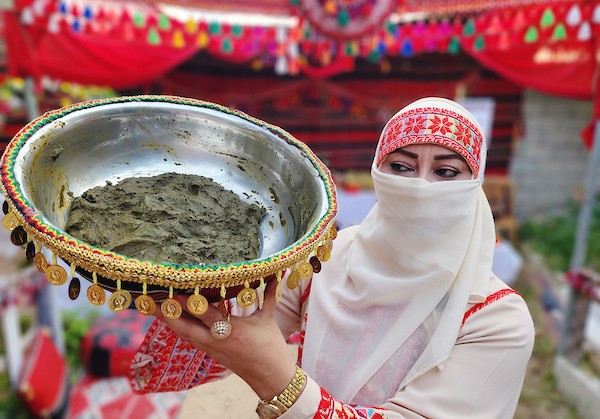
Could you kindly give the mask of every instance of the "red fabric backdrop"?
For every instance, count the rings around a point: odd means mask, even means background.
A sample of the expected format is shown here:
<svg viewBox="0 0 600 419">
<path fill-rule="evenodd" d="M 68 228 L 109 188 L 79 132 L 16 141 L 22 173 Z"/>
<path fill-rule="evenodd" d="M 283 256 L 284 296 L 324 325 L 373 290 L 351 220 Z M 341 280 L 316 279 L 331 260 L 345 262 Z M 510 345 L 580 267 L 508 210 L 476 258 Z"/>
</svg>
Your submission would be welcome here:
<svg viewBox="0 0 600 419">
<path fill-rule="evenodd" d="M 53 33 L 34 25 L 22 25 L 14 13 L 4 11 L 5 33 L 8 62 L 8 74 L 17 77 L 39 77 L 43 75 L 56 79 L 90 85 L 109 86 L 116 89 L 122 89 L 135 87 L 156 79 L 198 52 L 196 47 L 178 48 L 163 46 L 156 46 L 141 42 L 126 42 L 92 34 L 78 33 L 68 30 L 63 30 L 58 33 Z"/>
</svg>

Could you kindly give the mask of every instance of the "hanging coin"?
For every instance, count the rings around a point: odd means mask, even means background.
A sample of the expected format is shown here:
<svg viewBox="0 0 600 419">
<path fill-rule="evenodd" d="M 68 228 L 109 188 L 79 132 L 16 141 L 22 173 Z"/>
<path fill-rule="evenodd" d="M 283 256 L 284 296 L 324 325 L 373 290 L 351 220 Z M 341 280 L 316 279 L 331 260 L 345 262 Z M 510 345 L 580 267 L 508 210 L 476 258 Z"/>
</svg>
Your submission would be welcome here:
<svg viewBox="0 0 600 419">
<path fill-rule="evenodd" d="M 136 308 L 138 312 L 144 315 L 153 315 L 156 310 L 156 306 L 155 302 L 153 298 L 149 296 L 144 294 L 145 295 L 140 295 L 136 298 L 135 303 Z"/>
<path fill-rule="evenodd" d="M 182 308 L 179 302 L 173 298 L 169 298 L 161 303 L 161 311 L 167 318 L 172 320 L 177 319 L 181 316 L 182 312 Z"/>
<path fill-rule="evenodd" d="M 69 286 L 68 287 L 68 295 L 71 300 L 76 300 L 78 297 L 80 293 L 81 287 L 80 281 L 78 277 L 73 277 L 70 282 Z"/>
<path fill-rule="evenodd" d="M 338 231 L 336 227 L 332 225 L 329 231 L 329 238 L 333 240 L 334 239 L 337 237 L 338 233 Z"/>
<path fill-rule="evenodd" d="M 321 261 L 325 261 L 325 257 L 327 250 L 328 249 L 324 246 L 320 245 L 316 250 L 315 254 Z"/>
<path fill-rule="evenodd" d="M 30 241 L 27 245 L 25 254 L 28 261 L 31 262 L 33 261 L 36 253 L 35 243 L 32 241 Z"/>
<path fill-rule="evenodd" d="M 307 279 L 311 277 L 313 273 L 313 269 L 311 264 L 309 262 L 303 261 L 301 262 L 300 262 L 297 269 L 299 273 L 301 279 Z"/>
<path fill-rule="evenodd" d="M 46 268 L 45 273 L 47 279 L 50 284 L 58 286 L 63 285 L 66 281 L 68 276 L 66 270 L 62 266 L 58 265 L 51 265 Z"/>
<path fill-rule="evenodd" d="M 2 209 L 4 214 L 8 214 L 9 210 L 9 206 L 7 201 L 6 200 L 3 202 Z"/>
<path fill-rule="evenodd" d="M 97 284 L 93 284 L 88 288 L 87 293 L 87 297 L 90 302 L 95 305 L 99 306 L 103 305 L 106 299 L 105 293 L 103 288 Z"/>
<path fill-rule="evenodd" d="M 118 312 L 122 311 L 129 308 L 131 306 L 132 298 L 131 294 L 126 290 L 120 290 L 120 289 L 113 292 L 109 297 L 108 302 L 108 306 L 111 311 Z"/>
<path fill-rule="evenodd" d="M 19 222 L 18 219 L 14 213 L 10 212 L 6 214 L 5 214 L 3 218 L 3 226 L 7 229 L 11 231 L 18 226 L 19 226 Z"/>
<path fill-rule="evenodd" d="M 283 293 L 282 282 L 278 282 L 275 292 L 275 297 L 277 302 L 280 301 L 281 298 Z"/>
<path fill-rule="evenodd" d="M 287 285 L 289 289 L 294 289 L 299 285 L 301 277 L 300 276 L 299 272 L 295 269 L 288 275 L 287 280 Z"/>
<path fill-rule="evenodd" d="M 330 239 L 325 239 L 323 242 L 323 246 L 330 250 L 333 248 L 333 241 Z"/>
<path fill-rule="evenodd" d="M 313 272 L 315 273 L 319 273 L 321 270 L 321 263 L 318 257 L 317 256 L 313 256 L 309 259 L 309 263 L 311 264 Z"/>
<path fill-rule="evenodd" d="M 13 245 L 17 246 L 21 246 L 27 243 L 27 234 L 22 226 L 16 226 L 11 232 L 10 238 Z"/>
<path fill-rule="evenodd" d="M 236 299 L 239 306 L 244 308 L 252 306 L 255 303 L 256 299 L 256 292 L 251 288 L 243 288 L 238 294 Z"/>
<path fill-rule="evenodd" d="M 48 262 L 45 256 L 41 252 L 37 252 L 34 257 L 34 262 L 37 268 L 40 272 L 45 272 L 48 266 Z"/>
<path fill-rule="evenodd" d="M 186 305 L 189 312 L 195 315 L 200 315 L 204 314 L 207 310 L 209 305 L 207 299 L 203 295 L 195 294 L 190 296 L 187 300 Z"/>
</svg>

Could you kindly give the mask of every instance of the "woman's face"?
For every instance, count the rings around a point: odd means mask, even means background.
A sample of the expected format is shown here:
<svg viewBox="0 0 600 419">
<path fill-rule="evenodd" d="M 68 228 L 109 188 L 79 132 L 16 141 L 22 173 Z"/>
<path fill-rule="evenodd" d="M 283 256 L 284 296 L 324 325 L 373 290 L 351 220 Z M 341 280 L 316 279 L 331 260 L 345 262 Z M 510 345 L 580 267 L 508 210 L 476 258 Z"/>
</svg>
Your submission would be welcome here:
<svg viewBox="0 0 600 419">
<path fill-rule="evenodd" d="M 431 182 L 455 180 L 468 180 L 472 178 L 472 173 L 464 158 L 457 153 L 445 147 L 434 144 L 412 144 L 396 150 L 388 155 L 383 161 L 380 166 L 380 171 L 384 173 L 414 178 L 421 178 Z"/>
</svg>

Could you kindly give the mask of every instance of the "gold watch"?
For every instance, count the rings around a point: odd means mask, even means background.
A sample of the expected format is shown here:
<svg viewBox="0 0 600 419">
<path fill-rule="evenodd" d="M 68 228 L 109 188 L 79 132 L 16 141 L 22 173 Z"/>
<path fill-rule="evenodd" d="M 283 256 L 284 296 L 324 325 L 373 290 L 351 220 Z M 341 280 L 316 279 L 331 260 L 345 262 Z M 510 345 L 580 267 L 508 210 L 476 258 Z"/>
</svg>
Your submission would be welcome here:
<svg viewBox="0 0 600 419">
<path fill-rule="evenodd" d="M 256 412 L 260 419 L 271 419 L 279 417 L 291 407 L 298 398 L 304 389 L 307 379 L 306 373 L 296 365 L 296 371 L 293 378 L 286 388 L 280 394 L 269 401 L 260 400 L 256 409 Z"/>
</svg>

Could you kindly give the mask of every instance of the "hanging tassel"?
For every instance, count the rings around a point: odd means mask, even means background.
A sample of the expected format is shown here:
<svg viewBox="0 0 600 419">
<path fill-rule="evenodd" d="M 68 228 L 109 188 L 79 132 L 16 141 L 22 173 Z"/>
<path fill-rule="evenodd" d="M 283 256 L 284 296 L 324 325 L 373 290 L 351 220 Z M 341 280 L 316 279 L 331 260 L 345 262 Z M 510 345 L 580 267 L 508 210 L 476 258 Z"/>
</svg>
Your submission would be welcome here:
<svg viewBox="0 0 600 419">
<path fill-rule="evenodd" d="M 545 29 L 546 29 L 554 25 L 555 21 L 555 17 L 553 12 L 552 9 L 548 7 L 543 12 L 540 21 L 540 28 Z"/>
<path fill-rule="evenodd" d="M 574 4 L 569 10 L 566 16 L 566 23 L 570 26 L 575 26 L 579 25 L 582 19 L 582 14 L 579 6 L 580 5 Z"/>
<path fill-rule="evenodd" d="M 552 41 L 566 40 L 567 36 L 567 31 L 565 27 L 562 23 L 559 23 L 555 28 L 551 37 Z"/>
<path fill-rule="evenodd" d="M 577 39 L 580 41 L 587 41 L 591 39 L 591 25 L 587 22 L 583 22 L 580 27 L 577 34 Z"/>
</svg>

